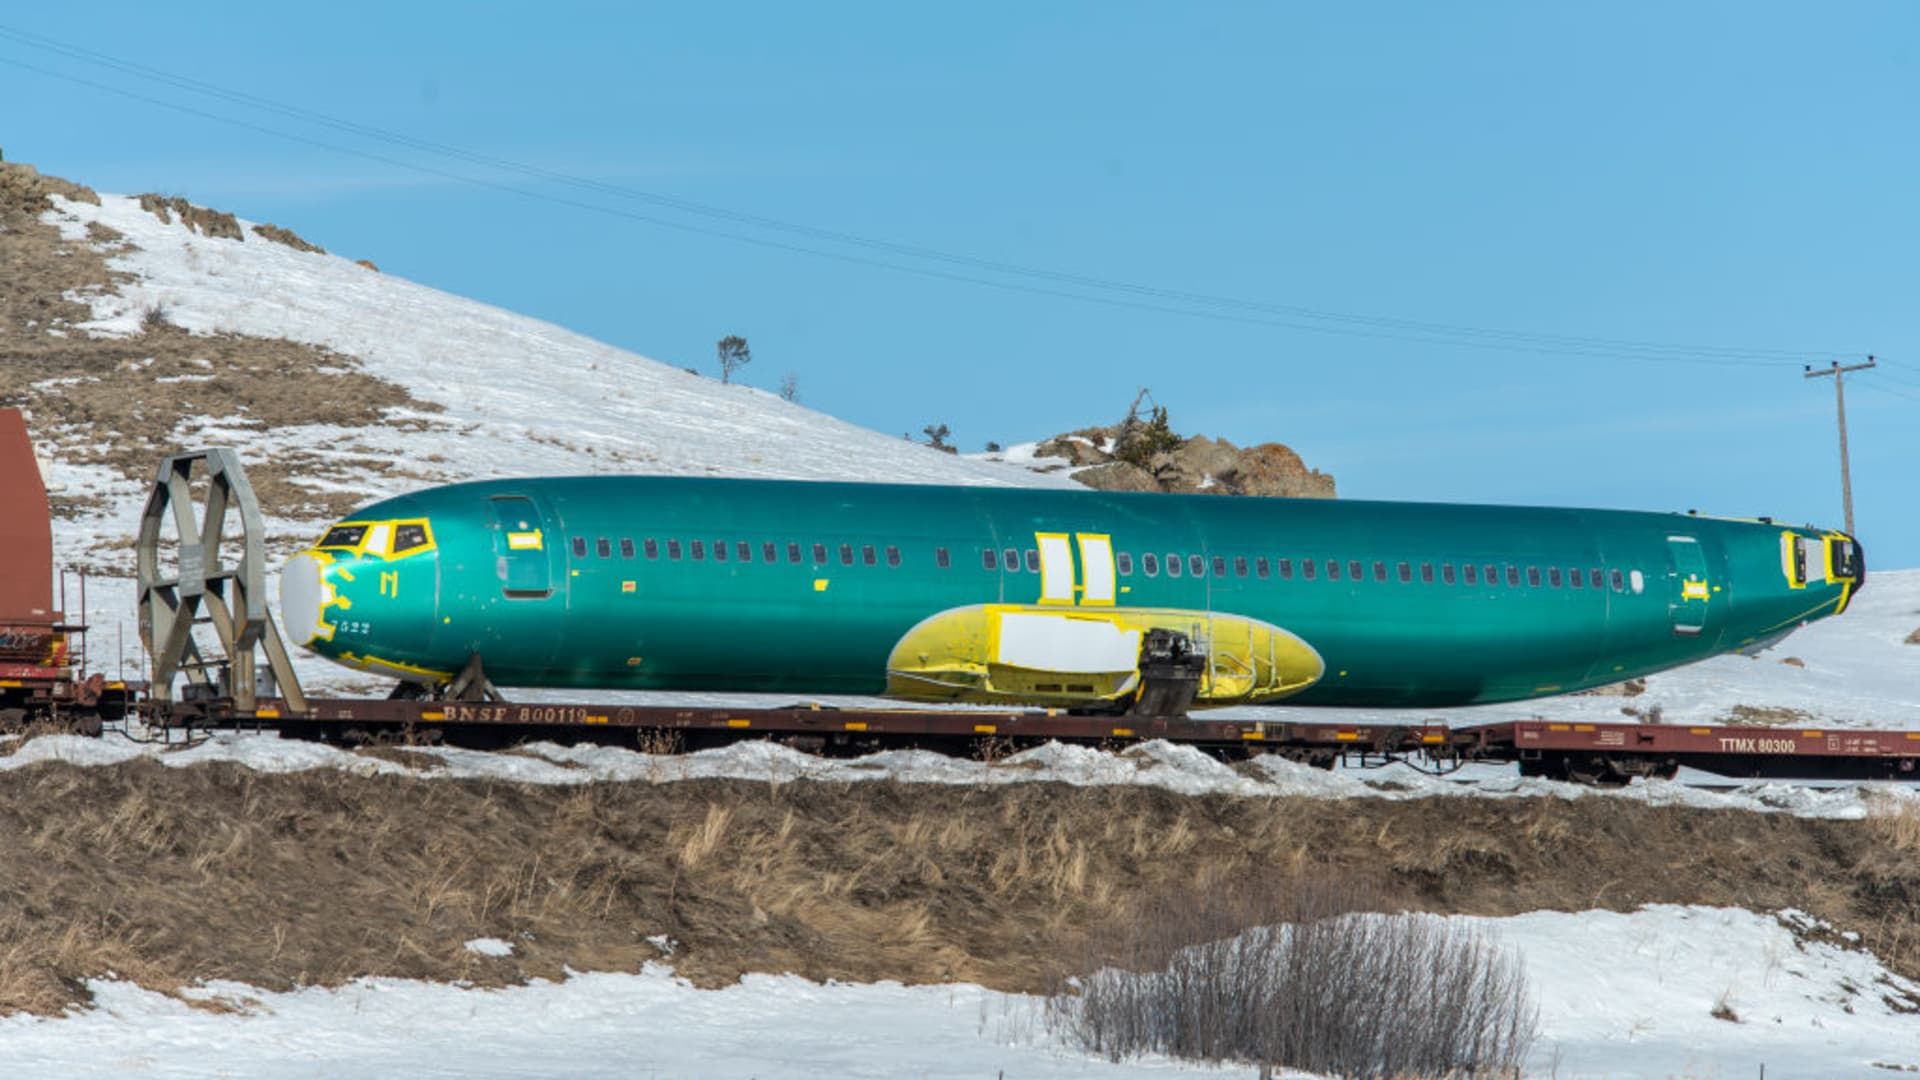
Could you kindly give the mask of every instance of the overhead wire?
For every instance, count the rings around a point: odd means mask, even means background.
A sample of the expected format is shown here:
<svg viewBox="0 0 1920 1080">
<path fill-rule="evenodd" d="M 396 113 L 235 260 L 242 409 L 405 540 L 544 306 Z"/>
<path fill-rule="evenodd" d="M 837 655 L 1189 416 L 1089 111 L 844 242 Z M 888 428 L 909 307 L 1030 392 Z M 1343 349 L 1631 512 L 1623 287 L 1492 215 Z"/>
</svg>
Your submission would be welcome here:
<svg viewBox="0 0 1920 1080">
<path fill-rule="evenodd" d="M 757 246 L 938 279 L 1104 305 L 1309 332 L 1515 352 L 1729 366 L 1786 366 L 1794 361 L 1833 355 L 1823 351 L 1703 346 L 1531 332 L 1341 312 L 1149 286 L 974 257 L 781 220 L 595 180 L 383 129 L 139 64 L 0 23 L 1 39 L 213 98 L 391 145 L 609 196 L 641 201 L 697 216 L 971 270 L 1044 281 L 1063 288 L 1049 288 L 834 251 L 603 206 L 337 144 L 0 56 L 0 63 L 198 117 L 444 179 L 568 207 Z M 1119 294 L 1106 296 L 1066 288 Z"/>
</svg>

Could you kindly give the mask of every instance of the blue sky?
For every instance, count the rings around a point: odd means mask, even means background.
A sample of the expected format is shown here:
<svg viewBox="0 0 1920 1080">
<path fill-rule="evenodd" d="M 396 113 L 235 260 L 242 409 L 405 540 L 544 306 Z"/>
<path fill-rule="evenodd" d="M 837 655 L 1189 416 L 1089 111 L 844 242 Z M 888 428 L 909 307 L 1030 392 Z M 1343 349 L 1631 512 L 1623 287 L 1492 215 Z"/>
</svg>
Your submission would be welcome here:
<svg viewBox="0 0 1920 1080">
<path fill-rule="evenodd" d="M 770 389 L 792 371 L 804 403 L 887 432 L 946 422 L 968 450 L 1115 419 L 1146 385 L 1183 430 L 1292 445 L 1352 497 L 1573 504 L 1759 515 L 1840 524 L 1832 381 L 1802 379 L 1800 364 L 1878 354 L 1884 367 L 1848 380 L 1857 522 L 1872 564 L 1920 566 L 1920 350 L 1915 339 L 1920 8 L 1904 4 L 1341 4 L 598 5 L 550 4 L 221 4 L 41 6 L 0 15 L 0 144 L 8 156 L 113 192 L 163 191 L 283 226 L 384 270 L 550 320 L 665 361 L 710 368 L 715 339 L 741 333 L 756 352 L 745 380 Z M 45 38 L 255 97 L 598 185 L 533 178 L 222 99 L 45 48 Z M 655 196 L 912 249 L 896 251 L 673 208 Z M 1039 271 L 1268 307 L 1067 283 Z M 1434 325 L 1499 332 L 1490 350 Z"/>
</svg>

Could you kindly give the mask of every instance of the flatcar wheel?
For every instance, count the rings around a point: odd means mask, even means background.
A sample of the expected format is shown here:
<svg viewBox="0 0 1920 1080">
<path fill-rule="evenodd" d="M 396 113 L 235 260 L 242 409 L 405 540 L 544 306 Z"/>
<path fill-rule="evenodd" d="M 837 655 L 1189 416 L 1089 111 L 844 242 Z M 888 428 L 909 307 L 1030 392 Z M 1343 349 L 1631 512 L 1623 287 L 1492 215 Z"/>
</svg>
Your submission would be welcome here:
<svg viewBox="0 0 1920 1080">
<path fill-rule="evenodd" d="M 1565 765 L 1565 777 L 1574 782 L 1597 787 L 1622 787 L 1627 785 L 1631 778 L 1611 758 L 1597 756 L 1584 759 L 1567 759 Z"/>
</svg>

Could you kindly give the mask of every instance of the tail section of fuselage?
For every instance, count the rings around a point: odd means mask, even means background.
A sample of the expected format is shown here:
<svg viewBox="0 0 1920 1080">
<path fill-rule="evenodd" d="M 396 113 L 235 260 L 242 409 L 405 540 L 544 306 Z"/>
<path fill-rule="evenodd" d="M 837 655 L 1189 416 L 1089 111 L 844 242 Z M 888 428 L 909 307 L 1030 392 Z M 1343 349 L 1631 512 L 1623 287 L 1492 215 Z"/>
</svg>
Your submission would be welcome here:
<svg viewBox="0 0 1920 1080">
<path fill-rule="evenodd" d="M 1585 689 L 1727 652 L 1762 647 L 1805 623 L 1842 611 L 1865 580 L 1861 546 L 1843 533 L 1754 521 L 1603 511 L 665 478 L 594 477 L 461 484 L 378 503 L 337 524 L 282 571 L 282 607 L 290 636 L 317 654 L 358 669 L 433 686 L 447 683 L 477 656 L 499 686 L 877 693 L 918 700 L 1122 709 L 1137 695 L 1144 643 L 1176 634 L 1206 658 L 1195 705 L 1267 703 L 1431 708 L 1527 698 Z"/>
</svg>

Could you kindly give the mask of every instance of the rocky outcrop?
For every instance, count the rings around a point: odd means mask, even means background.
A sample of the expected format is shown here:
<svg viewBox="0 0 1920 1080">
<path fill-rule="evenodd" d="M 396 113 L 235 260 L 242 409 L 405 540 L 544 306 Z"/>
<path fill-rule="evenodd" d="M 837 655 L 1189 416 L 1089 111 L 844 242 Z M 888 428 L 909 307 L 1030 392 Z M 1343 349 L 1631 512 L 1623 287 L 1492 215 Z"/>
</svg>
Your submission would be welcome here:
<svg viewBox="0 0 1920 1080">
<path fill-rule="evenodd" d="M 56 194 L 73 200 L 99 205 L 99 196 L 90 188 L 56 177 L 41 175 L 33 165 L 19 163 L 0 163 L 0 204 L 37 213 L 52 208 L 47 196 Z"/>
<path fill-rule="evenodd" d="M 138 196 L 139 205 L 167 224 L 172 224 L 176 217 L 189 228 L 205 236 L 245 241 L 245 237 L 234 215 L 197 206 L 180 197 L 146 193 Z"/>
<path fill-rule="evenodd" d="M 304 253 L 327 254 L 326 250 L 318 245 L 310 243 L 291 230 L 270 223 L 253 225 L 251 231 L 265 239 L 282 244 Z"/>
<path fill-rule="evenodd" d="M 1061 459 L 1076 470 L 1073 478 L 1088 486 L 1105 490 L 1289 497 L 1335 498 L 1334 477 L 1307 466 L 1296 452 L 1280 443 L 1266 443 L 1243 449 L 1226 440 L 1201 436 L 1164 440 L 1175 445 L 1149 453 L 1131 452 L 1121 424 L 1110 428 L 1087 428 L 1048 440 L 1035 449 L 1035 457 Z"/>
</svg>

